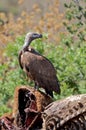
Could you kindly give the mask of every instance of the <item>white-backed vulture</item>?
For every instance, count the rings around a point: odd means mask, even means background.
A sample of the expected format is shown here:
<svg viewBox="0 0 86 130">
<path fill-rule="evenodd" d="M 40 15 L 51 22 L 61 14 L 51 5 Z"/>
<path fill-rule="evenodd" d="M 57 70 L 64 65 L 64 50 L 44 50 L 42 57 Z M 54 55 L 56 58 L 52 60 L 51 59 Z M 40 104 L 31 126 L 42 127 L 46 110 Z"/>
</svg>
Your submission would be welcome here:
<svg viewBox="0 0 86 130">
<path fill-rule="evenodd" d="M 59 94 L 60 94 L 60 87 L 59 82 L 56 76 L 56 71 L 53 65 L 48 59 L 37 52 L 37 51 L 30 47 L 30 43 L 35 39 L 40 38 L 42 38 L 42 34 L 34 33 L 27 33 L 25 38 L 25 42 L 22 49 L 21 50 L 19 54 L 19 61 L 20 67 L 24 70 L 28 77 L 34 81 L 35 83 L 35 88 L 40 87 L 44 88 L 47 94 L 49 94 L 52 98 L 53 96 L 53 91 L 54 91 Z"/>
</svg>

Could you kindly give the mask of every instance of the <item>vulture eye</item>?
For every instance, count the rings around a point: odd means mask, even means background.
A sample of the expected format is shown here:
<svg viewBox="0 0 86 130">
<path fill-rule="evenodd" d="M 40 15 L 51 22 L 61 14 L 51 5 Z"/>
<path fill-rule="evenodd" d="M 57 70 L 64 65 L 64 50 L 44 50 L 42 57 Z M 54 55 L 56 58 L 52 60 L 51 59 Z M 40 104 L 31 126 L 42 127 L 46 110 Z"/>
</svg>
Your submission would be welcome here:
<svg viewBox="0 0 86 130">
<path fill-rule="evenodd" d="M 33 38 L 38 37 L 38 34 L 33 34 L 32 36 Z"/>
<path fill-rule="evenodd" d="M 39 34 L 35 33 L 31 36 L 34 38 L 42 38 L 42 34 Z"/>
</svg>

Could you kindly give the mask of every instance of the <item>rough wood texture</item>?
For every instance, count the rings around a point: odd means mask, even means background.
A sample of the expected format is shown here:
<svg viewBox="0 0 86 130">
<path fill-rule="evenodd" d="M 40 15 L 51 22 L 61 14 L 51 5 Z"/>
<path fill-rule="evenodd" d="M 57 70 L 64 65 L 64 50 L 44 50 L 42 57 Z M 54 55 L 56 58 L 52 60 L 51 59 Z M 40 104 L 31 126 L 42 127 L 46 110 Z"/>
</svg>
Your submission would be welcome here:
<svg viewBox="0 0 86 130">
<path fill-rule="evenodd" d="M 52 102 L 53 101 L 51 97 L 50 97 L 46 94 L 40 91 L 34 90 L 35 89 L 30 86 L 19 86 L 17 87 L 16 88 L 14 94 L 14 101 L 13 112 L 14 116 L 15 114 L 18 109 L 19 100 L 18 99 L 20 89 L 22 92 L 23 90 L 26 91 L 24 90 L 32 92 L 36 98 L 37 110 L 40 112 L 44 110 L 46 106 Z"/>
<path fill-rule="evenodd" d="M 52 99 L 50 97 L 43 93 L 35 90 L 32 88 L 28 86 L 29 87 L 23 86 L 19 87 L 17 87 L 15 91 L 14 98 L 13 116 L 13 118 L 16 114 L 15 120 L 14 121 L 17 126 L 21 126 L 21 125 L 25 127 L 25 124 L 27 128 L 27 126 L 32 127 L 32 126 L 35 127 L 32 125 L 36 124 L 35 128 L 37 125 L 37 123 L 38 121 L 38 125 L 41 126 L 42 124 L 41 113 L 48 104 L 52 102 Z M 21 121 L 21 115 L 22 117 L 23 115 L 22 119 L 23 118 Z M 23 105 L 24 103 L 24 107 Z M 29 115 L 29 119 L 28 117 Z M 21 111 L 22 110 L 24 111 Z"/>
<path fill-rule="evenodd" d="M 47 106 L 43 114 L 43 130 L 45 129 L 46 130 L 86 130 L 86 94 L 82 94 L 84 95 L 78 95 L 69 97 L 63 100 L 57 101 L 54 102 Z"/>
<path fill-rule="evenodd" d="M 18 86 L 15 90 L 14 97 L 14 101 L 13 112 L 10 114 L 6 114 L 0 118 L 0 130 L 30 130 L 35 129 L 33 130 L 37 129 L 42 128 L 42 124 L 43 120 L 42 121 L 41 113 L 48 104 L 52 102 L 52 101 L 51 97 L 50 97 L 43 93 L 35 90 L 32 88 L 28 86 L 29 87 L 23 86 L 19 87 Z"/>
</svg>

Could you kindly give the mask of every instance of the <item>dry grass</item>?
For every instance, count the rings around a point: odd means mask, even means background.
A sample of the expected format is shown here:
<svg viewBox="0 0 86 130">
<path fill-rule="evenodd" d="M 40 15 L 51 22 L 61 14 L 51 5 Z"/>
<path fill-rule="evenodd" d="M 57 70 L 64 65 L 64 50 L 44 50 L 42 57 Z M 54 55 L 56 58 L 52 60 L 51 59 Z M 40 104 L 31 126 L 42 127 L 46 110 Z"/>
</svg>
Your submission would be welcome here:
<svg viewBox="0 0 86 130">
<path fill-rule="evenodd" d="M 3 49 L 6 45 L 8 43 L 15 40 L 17 36 L 24 34 L 29 31 L 36 31 L 41 33 L 45 32 L 43 33 L 48 33 L 49 37 L 49 41 L 52 42 L 59 43 L 57 42 L 61 39 L 59 39 L 59 31 L 63 25 L 62 24 L 63 14 L 60 14 L 59 11 L 58 6 L 59 8 L 59 1 L 55 0 L 53 2 L 53 4 L 49 5 L 47 10 L 49 10 L 45 13 L 43 13 L 41 8 L 38 4 L 34 4 L 31 12 L 29 13 L 25 11 L 22 11 L 21 15 L 17 18 L 15 20 L 15 16 L 14 16 L 10 13 L 9 12 L 8 16 L 4 13 L 0 13 L 0 19 L 2 19 L 4 23 L 3 25 L 1 21 L 0 28 L 0 37 L 1 35 L 0 42 L 0 51 L 1 55 L 3 51 Z M 25 2 L 23 0 L 19 0 L 20 7 L 23 3 Z"/>
</svg>

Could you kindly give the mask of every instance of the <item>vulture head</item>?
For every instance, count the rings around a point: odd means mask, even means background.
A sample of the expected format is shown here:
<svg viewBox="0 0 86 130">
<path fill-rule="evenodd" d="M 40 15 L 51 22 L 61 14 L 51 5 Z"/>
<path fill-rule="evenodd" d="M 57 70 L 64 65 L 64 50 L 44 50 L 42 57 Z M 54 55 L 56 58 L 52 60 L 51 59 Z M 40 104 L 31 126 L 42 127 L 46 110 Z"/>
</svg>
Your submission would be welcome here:
<svg viewBox="0 0 86 130">
<path fill-rule="evenodd" d="M 42 34 L 31 32 L 30 32 L 26 34 L 25 39 L 24 45 L 23 48 L 28 47 L 33 40 L 35 39 L 42 38 Z"/>
</svg>

